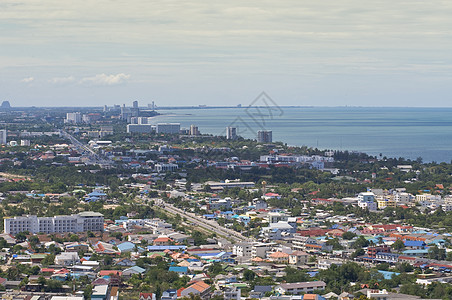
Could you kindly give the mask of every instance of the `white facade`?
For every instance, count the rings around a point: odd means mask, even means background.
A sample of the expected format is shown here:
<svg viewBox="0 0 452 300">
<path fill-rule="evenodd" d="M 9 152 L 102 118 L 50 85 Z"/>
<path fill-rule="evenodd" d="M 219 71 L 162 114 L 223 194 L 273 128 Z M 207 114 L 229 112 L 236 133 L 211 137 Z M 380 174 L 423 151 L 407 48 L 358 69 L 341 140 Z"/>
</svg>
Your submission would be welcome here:
<svg viewBox="0 0 452 300">
<path fill-rule="evenodd" d="M 370 211 L 376 211 L 377 209 L 377 204 L 378 203 L 374 202 L 358 201 L 358 206 L 362 209 L 368 209 Z"/>
<path fill-rule="evenodd" d="M 267 257 L 267 253 L 270 252 L 271 249 L 276 246 L 276 243 L 254 243 L 251 249 L 251 254 L 252 258 L 260 257 L 261 258 L 265 258 Z"/>
<path fill-rule="evenodd" d="M 244 242 L 245 243 L 239 243 L 234 245 L 233 248 L 233 254 L 237 255 L 239 257 L 251 257 L 252 249 L 252 245 L 253 244 Z"/>
<path fill-rule="evenodd" d="M 159 133 L 178 134 L 180 131 L 180 123 L 158 123 L 156 127 L 156 132 Z"/>
<path fill-rule="evenodd" d="M 321 281 L 311 281 L 309 282 L 287 283 L 283 283 L 279 285 L 275 288 L 275 291 L 279 292 L 281 294 L 290 294 L 297 295 L 303 293 L 309 293 L 314 291 L 315 290 L 321 290 L 325 289 L 326 285 L 325 282 Z"/>
<path fill-rule="evenodd" d="M 237 128 L 235 127 L 226 127 L 226 138 L 232 140 L 233 140 L 237 138 Z"/>
<path fill-rule="evenodd" d="M 241 298 L 241 289 L 236 287 L 229 287 L 224 290 L 223 295 L 224 300 L 240 300 Z"/>
<path fill-rule="evenodd" d="M 0 144 L 6 145 L 7 143 L 7 130 L 3 129 L 4 130 L 0 130 Z"/>
<path fill-rule="evenodd" d="M 73 124 L 77 124 L 82 123 L 82 116 L 80 112 L 76 112 L 72 113 L 67 113 L 65 123 Z"/>
<path fill-rule="evenodd" d="M 73 232 L 96 231 L 103 231 L 104 219 L 103 214 L 92 212 L 83 212 L 76 215 L 70 215 L 50 217 L 38 217 L 33 215 L 10 218 L 4 218 L 4 232 L 10 234 L 14 235 L 20 232 L 28 231 L 31 233 L 56 233 Z"/>
<path fill-rule="evenodd" d="M 150 133 L 155 131 L 155 125 L 147 124 L 128 124 L 127 127 L 127 133 Z"/>
<path fill-rule="evenodd" d="M 410 194 L 405 192 L 401 192 L 394 195 L 394 200 L 398 203 L 402 203 L 406 204 L 411 203 L 414 197 Z"/>
<path fill-rule="evenodd" d="M 155 166 L 155 170 L 158 172 L 174 171 L 178 169 L 178 165 L 177 164 L 173 164 L 169 163 L 171 164 L 156 164 Z"/>
</svg>

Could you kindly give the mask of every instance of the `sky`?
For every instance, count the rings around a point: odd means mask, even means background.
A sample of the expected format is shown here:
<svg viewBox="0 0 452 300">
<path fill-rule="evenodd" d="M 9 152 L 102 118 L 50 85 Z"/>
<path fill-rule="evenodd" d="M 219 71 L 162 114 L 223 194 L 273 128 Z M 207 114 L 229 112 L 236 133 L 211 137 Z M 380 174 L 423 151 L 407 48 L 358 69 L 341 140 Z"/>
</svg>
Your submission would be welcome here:
<svg viewBox="0 0 452 300">
<path fill-rule="evenodd" d="M 130 0 L 63 1 L 59 0 L 1 0 L 0 5 L 0 100 L 9 100 L 12 106 L 99 106 L 125 103 L 129 105 L 137 99 L 142 107 L 153 101 L 159 106 L 204 105 L 248 105 L 264 90 L 278 105 L 355 106 L 427 106 L 452 107 L 452 1 L 390 0 L 386 1 L 338 0 L 311 1 L 303 0 L 216 1 Z"/>
</svg>

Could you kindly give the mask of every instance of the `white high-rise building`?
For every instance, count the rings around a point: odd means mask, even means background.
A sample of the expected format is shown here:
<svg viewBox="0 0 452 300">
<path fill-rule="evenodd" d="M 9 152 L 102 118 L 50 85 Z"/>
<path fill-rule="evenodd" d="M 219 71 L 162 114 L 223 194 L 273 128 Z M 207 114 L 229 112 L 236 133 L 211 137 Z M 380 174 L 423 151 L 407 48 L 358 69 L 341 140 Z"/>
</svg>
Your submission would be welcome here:
<svg viewBox="0 0 452 300">
<path fill-rule="evenodd" d="M 233 140 L 237 138 L 237 128 L 235 127 L 226 127 L 226 138 L 232 140 Z"/>
<path fill-rule="evenodd" d="M 200 133 L 198 127 L 194 125 L 191 125 L 190 128 L 189 133 L 191 136 L 195 136 L 200 135 Z"/>
<path fill-rule="evenodd" d="M 7 143 L 7 130 L 3 129 L 4 130 L 0 130 L 0 144 L 6 145 Z"/>
<path fill-rule="evenodd" d="M 77 124 L 82 123 L 82 116 L 80 112 L 74 112 L 72 113 L 67 113 L 65 121 L 65 123 L 72 124 Z"/>
<path fill-rule="evenodd" d="M 13 218 L 4 218 L 4 231 L 5 233 L 14 235 L 20 232 L 27 231 L 31 233 L 60 233 L 73 232 L 96 231 L 103 231 L 104 227 L 104 218 L 102 214 L 94 212 L 82 212 L 75 215 L 66 215 L 50 217 L 38 217 L 34 215 L 21 216 L 17 216 Z"/>
</svg>

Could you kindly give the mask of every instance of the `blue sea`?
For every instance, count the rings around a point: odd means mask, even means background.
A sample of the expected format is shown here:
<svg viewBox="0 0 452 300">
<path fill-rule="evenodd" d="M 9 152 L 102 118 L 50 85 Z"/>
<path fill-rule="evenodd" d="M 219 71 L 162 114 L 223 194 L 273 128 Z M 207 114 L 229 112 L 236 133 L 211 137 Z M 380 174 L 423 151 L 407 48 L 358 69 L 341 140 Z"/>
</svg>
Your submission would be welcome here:
<svg viewBox="0 0 452 300">
<path fill-rule="evenodd" d="M 412 159 L 422 157 L 424 162 L 452 162 L 452 108 L 398 108 L 338 107 L 246 107 L 244 108 L 220 108 L 178 109 L 158 110 L 161 115 L 154 118 L 153 123 L 166 122 L 176 122 L 187 128 L 192 124 L 198 126 L 201 133 L 224 135 L 226 126 L 233 126 L 238 127 L 239 135 L 248 138 L 256 138 L 257 130 L 271 130 L 273 135 L 273 141 L 280 141 L 291 145 L 312 147 L 322 149 L 345 150 L 363 152 L 373 155 L 381 155 L 391 157 L 402 157 Z"/>
</svg>

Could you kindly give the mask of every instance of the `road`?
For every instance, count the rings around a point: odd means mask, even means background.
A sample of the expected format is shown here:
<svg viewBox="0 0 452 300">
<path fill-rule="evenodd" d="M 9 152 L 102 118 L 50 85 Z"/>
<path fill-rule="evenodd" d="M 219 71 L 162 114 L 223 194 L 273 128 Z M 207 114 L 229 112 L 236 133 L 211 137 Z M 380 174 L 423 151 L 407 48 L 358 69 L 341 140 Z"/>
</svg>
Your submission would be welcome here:
<svg viewBox="0 0 452 300">
<path fill-rule="evenodd" d="M 224 227 L 220 225 L 215 221 L 207 220 L 193 213 L 187 212 L 181 209 L 177 208 L 170 204 L 163 201 L 164 200 L 159 199 L 159 201 L 155 203 L 170 214 L 178 214 L 182 217 L 184 217 L 190 222 L 194 223 L 195 225 L 207 230 L 217 233 L 217 234 L 226 238 L 231 239 L 235 242 L 252 242 L 256 241 L 252 238 L 246 237 L 234 230 Z"/>
<path fill-rule="evenodd" d="M 60 130 L 60 134 L 64 137 L 70 140 L 71 142 L 74 146 L 81 154 L 86 156 L 90 159 L 89 164 L 108 165 L 112 165 L 114 162 L 111 160 L 102 157 L 93 150 L 86 145 L 77 140 L 75 137 L 63 130 Z"/>
</svg>

